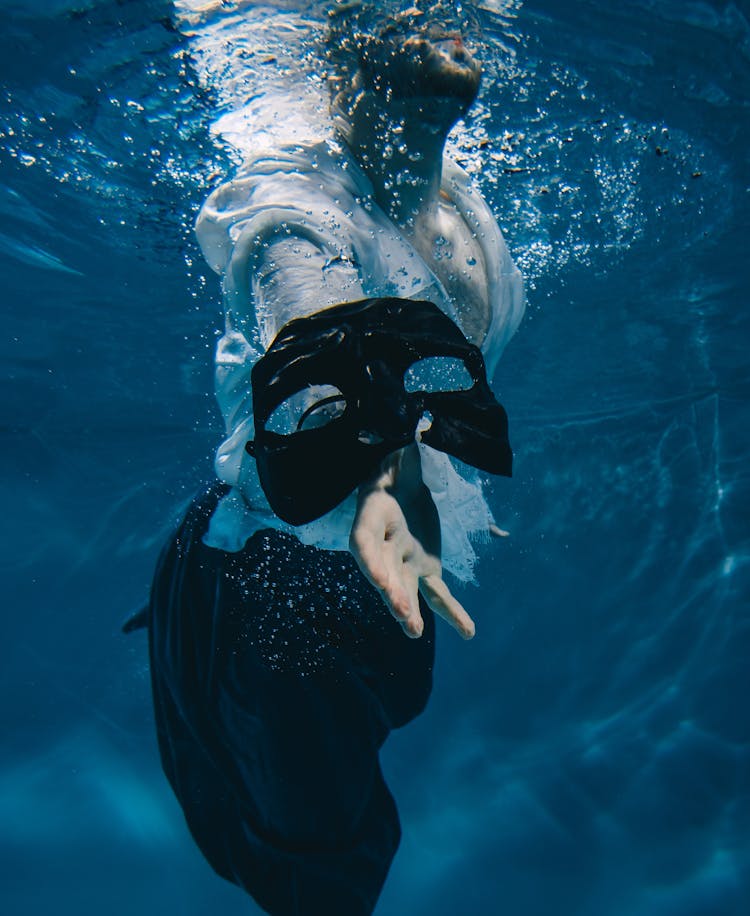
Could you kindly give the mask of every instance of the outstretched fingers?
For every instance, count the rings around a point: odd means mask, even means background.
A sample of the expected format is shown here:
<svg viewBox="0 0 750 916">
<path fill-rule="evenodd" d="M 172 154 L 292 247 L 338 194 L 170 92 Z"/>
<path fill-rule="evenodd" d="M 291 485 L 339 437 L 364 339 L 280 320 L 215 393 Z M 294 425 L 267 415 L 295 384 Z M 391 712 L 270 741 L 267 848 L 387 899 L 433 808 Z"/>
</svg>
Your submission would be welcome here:
<svg viewBox="0 0 750 916">
<path fill-rule="evenodd" d="M 436 573 L 423 577 L 420 581 L 420 590 L 427 603 L 434 612 L 451 624 L 464 639 L 472 639 L 475 634 L 475 626 L 472 619 L 458 600 L 454 598 L 441 576 Z"/>
<path fill-rule="evenodd" d="M 392 612 L 396 618 L 400 622 L 405 634 L 411 638 L 420 638 L 424 629 L 424 624 L 419 607 L 419 599 L 418 578 L 400 556 L 394 555 L 395 572 L 400 582 L 400 588 L 406 600 L 399 610 L 393 608 Z"/>
</svg>

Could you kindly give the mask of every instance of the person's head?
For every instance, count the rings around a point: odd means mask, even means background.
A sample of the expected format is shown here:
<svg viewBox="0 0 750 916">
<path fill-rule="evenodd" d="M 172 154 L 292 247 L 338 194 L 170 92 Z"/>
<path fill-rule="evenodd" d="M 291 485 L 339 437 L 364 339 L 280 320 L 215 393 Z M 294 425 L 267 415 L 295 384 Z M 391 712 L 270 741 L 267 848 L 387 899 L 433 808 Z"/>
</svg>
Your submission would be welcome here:
<svg viewBox="0 0 750 916">
<path fill-rule="evenodd" d="M 465 114 L 477 96 L 481 77 L 481 66 L 464 42 L 466 22 L 451 9 L 452 4 L 441 2 L 428 5 L 417 0 L 415 4 L 397 12 L 364 3 L 340 2 L 331 10 L 327 42 L 327 55 L 336 72 L 333 82 L 337 94 L 333 106 L 343 115 L 366 93 L 371 103 L 397 116 L 424 121 L 446 131 Z"/>
</svg>

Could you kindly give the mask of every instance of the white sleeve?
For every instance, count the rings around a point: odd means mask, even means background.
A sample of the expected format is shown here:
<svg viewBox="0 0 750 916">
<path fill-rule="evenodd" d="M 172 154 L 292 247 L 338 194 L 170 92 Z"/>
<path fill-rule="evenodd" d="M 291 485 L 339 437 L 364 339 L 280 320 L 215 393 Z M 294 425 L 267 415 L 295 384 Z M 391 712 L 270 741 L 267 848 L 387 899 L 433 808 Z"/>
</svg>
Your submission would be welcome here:
<svg viewBox="0 0 750 916">
<path fill-rule="evenodd" d="M 248 537 L 259 528 L 272 527 L 293 532 L 302 542 L 345 551 L 354 514 L 354 500 L 349 499 L 322 518 L 308 525 L 292 528 L 279 520 L 270 509 L 259 482 L 255 460 L 246 452 L 245 445 L 254 435 L 252 404 L 251 371 L 254 364 L 285 323 L 325 307 L 365 297 L 356 263 L 342 254 L 332 256 L 329 250 L 308 239 L 283 236 L 264 246 L 262 256 L 255 259 L 254 272 L 251 278 L 252 298 L 244 308 L 240 302 L 227 312 L 226 329 L 217 346 L 215 370 L 216 397 L 225 422 L 226 437 L 217 452 L 215 466 L 217 477 L 234 488 L 214 512 L 206 541 L 209 545 L 232 551 L 240 550 Z M 258 348 L 247 341 L 248 337 L 258 344 Z"/>
<path fill-rule="evenodd" d="M 291 237 L 281 237 L 267 246 L 252 282 L 260 345 L 265 350 L 282 327 L 292 319 L 304 316 L 336 304 L 353 301 L 366 297 L 357 264 L 343 252 L 334 253 L 307 239 Z"/>
<path fill-rule="evenodd" d="M 196 222 L 196 234 L 207 261 L 222 277 L 225 308 L 231 315 L 235 330 L 242 333 L 251 344 L 264 351 L 284 322 L 330 305 L 363 297 L 363 283 L 348 233 L 342 231 L 342 217 L 315 218 L 314 213 L 328 213 L 333 204 L 325 193 L 317 189 L 312 193 L 304 175 L 278 171 L 280 167 L 273 162 L 265 167 L 272 172 L 266 175 L 262 163 L 256 162 L 249 172 L 217 188 L 206 201 Z"/>
</svg>

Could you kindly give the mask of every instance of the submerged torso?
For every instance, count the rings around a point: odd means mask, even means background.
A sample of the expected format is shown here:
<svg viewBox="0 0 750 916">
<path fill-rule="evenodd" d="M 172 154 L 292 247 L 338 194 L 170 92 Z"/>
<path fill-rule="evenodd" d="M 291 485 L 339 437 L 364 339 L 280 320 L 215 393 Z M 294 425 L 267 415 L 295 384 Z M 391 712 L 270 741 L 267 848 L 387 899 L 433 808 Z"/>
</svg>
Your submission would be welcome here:
<svg viewBox="0 0 750 916">
<path fill-rule="evenodd" d="M 243 494 L 241 501 L 234 492 L 221 502 L 212 520 L 207 544 L 236 551 L 258 527 L 284 527 L 271 512 L 258 481 L 255 463 L 243 446 L 254 435 L 249 377 L 253 364 L 285 322 L 326 307 L 365 298 L 389 297 L 432 301 L 482 349 L 490 374 L 523 313 L 523 285 L 493 215 L 465 172 L 449 158 L 443 160 L 440 208 L 428 231 L 413 240 L 387 216 L 374 199 L 372 184 L 346 148 L 330 141 L 310 146 L 290 146 L 249 158 L 236 177 L 215 190 L 204 205 L 197 223 L 198 238 L 209 263 L 223 275 L 225 302 L 233 327 L 219 342 L 216 365 L 217 396 L 227 425 L 227 437 L 217 453 L 217 476 Z M 469 538 L 487 531 L 492 518 L 476 474 L 459 473 L 444 454 L 422 446 L 423 475 L 440 513 L 444 567 L 463 580 L 471 579 L 475 553 Z M 353 493 L 330 514 L 293 530 L 301 541 L 345 551 L 357 503 Z"/>
</svg>

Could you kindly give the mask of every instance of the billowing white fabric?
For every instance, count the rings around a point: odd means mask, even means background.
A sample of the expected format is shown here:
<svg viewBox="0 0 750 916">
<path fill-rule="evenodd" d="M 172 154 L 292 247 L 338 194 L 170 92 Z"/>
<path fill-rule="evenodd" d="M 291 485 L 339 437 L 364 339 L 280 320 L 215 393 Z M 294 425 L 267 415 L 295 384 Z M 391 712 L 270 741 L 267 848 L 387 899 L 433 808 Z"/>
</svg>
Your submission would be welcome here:
<svg viewBox="0 0 750 916">
<path fill-rule="evenodd" d="M 431 300 L 461 326 L 461 314 L 427 263 L 373 200 L 371 184 L 347 150 L 330 140 L 309 146 L 282 149 L 252 157 L 235 178 L 212 192 L 199 215 L 196 230 L 203 251 L 211 267 L 222 275 L 228 326 L 218 345 L 216 359 L 216 395 L 225 420 L 227 437 L 217 452 L 216 475 L 234 488 L 215 511 L 206 540 L 209 545 L 236 552 L 258 528 L 273 527 L 291 531 L 303 542 L 330 549 L 346 549 L 357 498 L 353 494 L 328 515 L 308 525 L 291 528 L 274 516 L 259 485 L 254 461 L 243 446 L 253 435 L 250 370 L 285 322 L 335 304 L 366 297 L 387 296 Z M 455 210 L 482 248 L 488 276 L 490 319 L 482 347 L 490 376 L 524 312 L 523 285 L 495 219 L 460 167 L 448 158 L 444 159 L 440 206 Z M 475 555 L 471 540 L 485 537 L 492 520 L 477 473 L 462 465 L 460 474 L 447 456 L 420 443 L 423 477 L 433 495 L 441 520 L 444 568 L 465 581 L 472 580 Z"/>
</svg>

